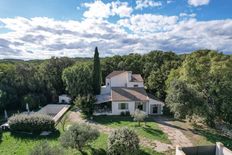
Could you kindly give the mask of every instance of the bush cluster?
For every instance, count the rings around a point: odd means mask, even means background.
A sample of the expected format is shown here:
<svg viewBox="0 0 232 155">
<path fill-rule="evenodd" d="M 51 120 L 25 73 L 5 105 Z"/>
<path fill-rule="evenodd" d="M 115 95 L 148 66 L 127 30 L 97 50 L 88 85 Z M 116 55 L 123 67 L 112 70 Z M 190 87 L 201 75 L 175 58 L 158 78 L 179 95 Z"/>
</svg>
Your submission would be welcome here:
<svg viewBox="0 0 232 155">
<path fill-rule="evenodd" d="M 95 129 L 93 129 L 90 125 L 84 124 L 73 124 L 68 130 L 64 132 L 64 133 L 60 138 L 60 142 L 63 147 L 69 147 L 77 149 L 80 151 L 82 151 L 82 148 L 88 143 L 98 138 L 99 136 L 99 131 Z"/>
<path fill-rule="evenodd" d="M 8 122 L 11 130 L 13 131 L 26 132 L 35 133 L 39 133 L 43 131 L 54 131 L 55 129 L 55 123 L 53 119 L 49 116 L 48 115 L 36 114 L 29 115 L 23 114 L 18 114 L 11 117 L 10 117 Z"/>
<path fill-rule="evenodd" d="M 108 154 L 111 155 L 129 155 L 134 154 L 134 155 L 138 154 L 139 150 L 139 139 L 136 133 L 132 130 L 128 128 L 121 128 L 114 131 L 109 135 L 108 140 Z"/>
<path fill-rule="evenodd" d="M 93 105 L 96 101 L 96 98 L 92 95 L 88 95 L 86 96 L 80 96 L 76 97 L 75 101 L 74 99 L 74 103 L 81 111 L 81 113 L 87 117 L 91 116 L 93 113 Z"/>
<path fill-rule="evenodd" d="M 46 141 L 42 141 L 42 142 L 36 145 L 29 153 L 29 155 L 63 155 L 64 153 L 64 152 L 61 147 L 57 146 L 52 146 Z"/>
<path fill-rule="evenodd" d="M 130 112 L 128 111 L 121 111 L 120 115 L 123 116 L 130 116 Z"/>
</svg>

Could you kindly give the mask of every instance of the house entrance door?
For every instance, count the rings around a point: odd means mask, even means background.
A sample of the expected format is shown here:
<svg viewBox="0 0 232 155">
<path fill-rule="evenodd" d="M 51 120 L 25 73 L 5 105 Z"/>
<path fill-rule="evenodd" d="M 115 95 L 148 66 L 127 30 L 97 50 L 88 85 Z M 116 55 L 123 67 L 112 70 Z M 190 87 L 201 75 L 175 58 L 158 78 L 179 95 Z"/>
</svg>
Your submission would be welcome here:
<svg viewBox="0 0 232 155">
<path fill-rule="evenodd" d="M 155 114 L 159 113 L 158 112 L 158 105 L 153 105 L 152 109 L 152 113 Z"/>
<path fill-rule="evenodd" d="M 143 110 L 143 104 L 140 104 L 136 107 L 140 110 Z"/>
</svg>

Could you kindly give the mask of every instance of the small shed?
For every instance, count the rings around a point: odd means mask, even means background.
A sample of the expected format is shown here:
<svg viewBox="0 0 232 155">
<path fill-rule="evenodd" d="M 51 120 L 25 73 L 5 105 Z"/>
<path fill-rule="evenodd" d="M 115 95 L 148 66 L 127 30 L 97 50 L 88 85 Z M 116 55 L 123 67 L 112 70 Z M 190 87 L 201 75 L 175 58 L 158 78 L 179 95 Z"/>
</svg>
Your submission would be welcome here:
<svg viewBox="0 0 232 155">
<path fill-rule="evenodd" d="M 71 96 L 70 98 L 67 94 L 63 94 L 59 96 L 59 103 L 65 103 L 69 104 L 71 100 Z"/>
</svg>

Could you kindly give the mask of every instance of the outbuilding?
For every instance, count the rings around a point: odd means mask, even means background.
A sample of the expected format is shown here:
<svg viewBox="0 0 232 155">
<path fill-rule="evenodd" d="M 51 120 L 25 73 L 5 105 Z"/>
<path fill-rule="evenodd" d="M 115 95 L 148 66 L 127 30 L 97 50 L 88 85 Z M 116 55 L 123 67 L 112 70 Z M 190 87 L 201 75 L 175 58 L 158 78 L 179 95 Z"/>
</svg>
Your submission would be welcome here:
<svg viewBox="0 0 232 155">
<path fill-rule="evenodd" d="M 69 104 L 71 101 L 71 96 L 70 98 L 67 94 L 63 94 L 59 96 L 59 103 L 65 104 L 63 103 Z"/>
</svg>

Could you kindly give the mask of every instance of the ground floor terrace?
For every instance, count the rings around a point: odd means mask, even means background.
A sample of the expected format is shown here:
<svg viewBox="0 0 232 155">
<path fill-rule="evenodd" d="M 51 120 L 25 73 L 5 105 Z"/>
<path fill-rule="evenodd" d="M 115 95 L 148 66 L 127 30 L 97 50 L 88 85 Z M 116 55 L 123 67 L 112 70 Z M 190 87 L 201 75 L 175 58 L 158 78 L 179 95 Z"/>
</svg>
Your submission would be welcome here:
<svg viewBox="0 0 232 155">
<path fill-rule="evenodd" d="M 162 115 L 163 113 L 163 108 L 164 104 L 161 102 L 157 101 L 153 100 L 155 101 L 147 100 L 149 101 L 111 101 L 100 103 L 96 103 L 94 106 L 94 115 L 120 115 L 123 113 L 128 113 L 133 114 L 137 108 L 138 109 L 143 111 L 148 115 Z"/>
</svg>

